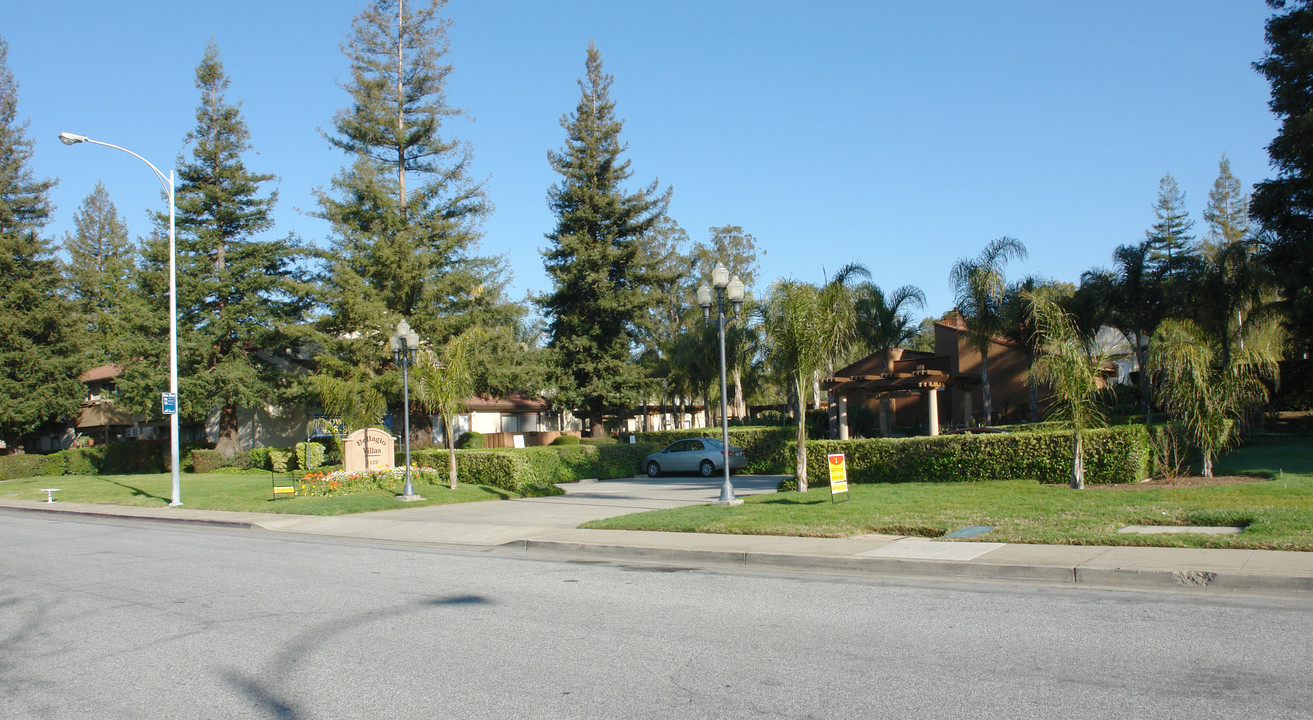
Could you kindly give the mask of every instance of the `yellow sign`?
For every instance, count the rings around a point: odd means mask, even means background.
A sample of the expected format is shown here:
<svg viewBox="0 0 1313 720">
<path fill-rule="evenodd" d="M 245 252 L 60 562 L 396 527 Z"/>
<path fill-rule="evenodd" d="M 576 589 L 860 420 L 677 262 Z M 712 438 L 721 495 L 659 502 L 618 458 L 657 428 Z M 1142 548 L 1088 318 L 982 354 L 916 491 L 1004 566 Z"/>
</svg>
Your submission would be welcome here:
<svg viewBox="0 0 1313 720">
<path fill-rule="evenodd" d="M 831 454 L 827 456 L 832 494 L 843 493 L 847 493 L 846 463 L 844 454 Z"/>
</svg>

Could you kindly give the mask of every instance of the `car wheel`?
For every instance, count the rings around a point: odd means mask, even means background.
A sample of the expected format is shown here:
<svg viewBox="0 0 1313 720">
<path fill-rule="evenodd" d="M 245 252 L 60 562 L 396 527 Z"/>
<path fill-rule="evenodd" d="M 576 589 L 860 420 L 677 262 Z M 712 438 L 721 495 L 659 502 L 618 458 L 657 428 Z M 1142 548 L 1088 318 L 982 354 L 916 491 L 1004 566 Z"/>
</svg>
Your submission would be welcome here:
<svg viewBox="0 0 1313 720">
<path fill-rule="evenodd" d="M 655 461 L 650 461 L 647 466 L 647 473 L 649 477 L 654 478 L 658 477 L 660 474 L 660 468 L 659 464 Z"/>
<path fill-rule="evenodd" d="M 712 477 L 715 473 L 715 468 L 713 463 L 709 460 L 703 460 L 699 467 L 700 472 L 703 477 Z"/>
</svg>

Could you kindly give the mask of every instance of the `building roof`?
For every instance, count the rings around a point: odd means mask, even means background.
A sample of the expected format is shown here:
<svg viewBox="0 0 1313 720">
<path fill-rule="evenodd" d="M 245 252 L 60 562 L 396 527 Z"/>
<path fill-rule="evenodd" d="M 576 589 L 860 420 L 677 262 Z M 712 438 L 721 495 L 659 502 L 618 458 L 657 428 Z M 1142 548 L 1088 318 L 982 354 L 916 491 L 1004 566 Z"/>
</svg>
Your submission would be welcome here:
<svg viewBox="0 0 1313 720">
<path fill-rule="evenodd" d="M 550 406 L 547 400 L 540 398 L 532 398 L 519 393 L 515 393 L 504 397 L 490 397 L 482 395 L 477 395 L 468 401 L 467 406 L 470 411 L 481 412 L 542 412 L 548 410 Z"/>
<path fill-rule="evenodd" d="M 122 365 L 112 363 L 93 368 L 81 373 L 78 377 L 79 381 L 86 383 L 102 380 L 111 379 L 122 374 L 124 369 Z"/>
</svg>

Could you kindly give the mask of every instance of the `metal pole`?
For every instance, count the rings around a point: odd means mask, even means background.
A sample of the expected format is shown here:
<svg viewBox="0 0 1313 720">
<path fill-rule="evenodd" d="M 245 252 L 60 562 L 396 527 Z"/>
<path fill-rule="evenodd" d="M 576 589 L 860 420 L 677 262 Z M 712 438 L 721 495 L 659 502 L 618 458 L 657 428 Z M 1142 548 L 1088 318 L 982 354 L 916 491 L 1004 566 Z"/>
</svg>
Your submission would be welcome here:
<svg viewBox="0 0 1313 720">
<path fill-rule="evenodd" d="M 168 181 L 169 219 L 169 298 L 170 344 L 169 356 L 170 370 L 170 391 L 176 399 L 178 391 L 178 353 L 177 320 L 176 251 L 175 218 L 176 209 L 174 186 L 174 171 L 170 170 Z M 170 506 L 179 506 L 183 504 L 180 495 L 180 470 L 179 425 L 178 418 L 181 402 L 170 417 L 172 492 Z"/>
<path fill-rule="evenodd" d="M 409 350 L 403 348 L 401 356 L 403 373 L 403 424 L 405 436 L 405 482 L 403 492 L 403 496 L 408 498 L 414 495 L 411 478 L 411 466 L 409 420 L 408 387 L 408 376 Z"/>
<path fill-rule="evenodd" d="M 724 289 L 717 288 L 718 302 L 717 306 L 720 367 L 720 399 L 722 427 L 723 479 L 719 503 L 734 503 L 736 499 L 730 478 L 730 446 L 728 436 L 726 360 L 725 334 L 726 326 L 726 319 L 724 311 Z"/>
</svg>

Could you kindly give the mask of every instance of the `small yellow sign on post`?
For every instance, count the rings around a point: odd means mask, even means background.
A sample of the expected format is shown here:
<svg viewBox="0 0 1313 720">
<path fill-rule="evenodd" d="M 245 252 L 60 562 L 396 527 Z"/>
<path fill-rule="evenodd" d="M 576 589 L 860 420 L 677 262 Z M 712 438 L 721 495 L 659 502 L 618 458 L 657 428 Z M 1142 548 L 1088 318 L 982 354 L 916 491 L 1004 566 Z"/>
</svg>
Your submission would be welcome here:
<svg viewBox="0 0 1313 720">
<path fill-rule="evenodd" d="M 827 456 L 830 479 L 830 485 L 832 493 L 832 502 L 835 502 L 838 495 L 842 493 L 846 502 L 848 496 L 845 455 L 841 454 L 830 454 Z"/>
</svg>

